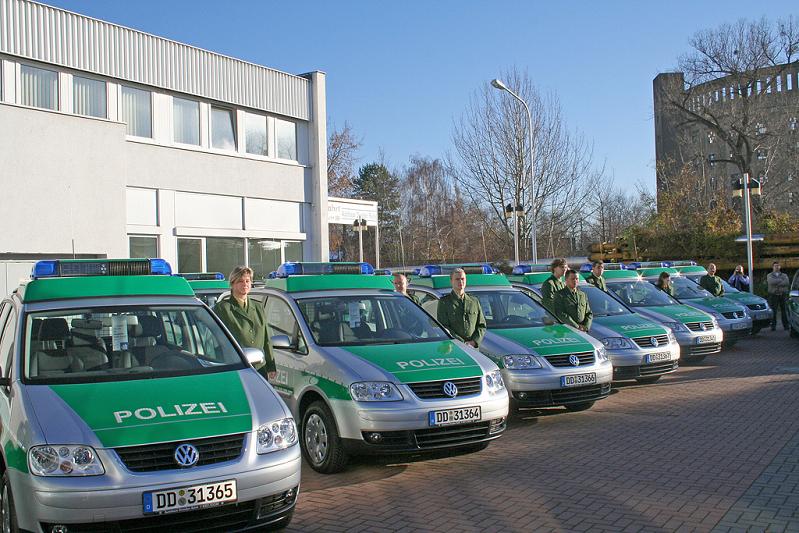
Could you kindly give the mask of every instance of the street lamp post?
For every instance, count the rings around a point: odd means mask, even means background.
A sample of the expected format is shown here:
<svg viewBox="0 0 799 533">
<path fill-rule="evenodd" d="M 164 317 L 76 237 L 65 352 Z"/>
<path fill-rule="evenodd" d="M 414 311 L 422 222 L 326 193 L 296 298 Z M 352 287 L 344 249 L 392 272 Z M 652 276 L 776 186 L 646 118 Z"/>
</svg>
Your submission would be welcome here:
<svg viewBox="0 0 799 533">
<path fill-rule="evenodd" d="M 531 114 L 529 107 L 525 101 L 498 79 L 491 80 L 491 85 L 500 90 L 505 91 L 521 103 L 524 107 L 528 116 L 529 132 L 530 154 L 531 159 L 530 164 L 530 174 L 529 178 L 530 188 L 531 212 L 531 235 L 532 263 L 538 263 L 537 250 L 536 221 L 537 223 L 534 187 L 534 169 L 535 159 L 533 139 L 533 124 Z M 517 265 L 518 263 L 518 253 L 517 255 Z"/>
<path fill-rule="evenodd" d="M 753 293 L 754 286 L 753 261 L 753 248 L 752 227 L 751 204 L 751 197 L 761 195 L 760 185 L 760 181 L 756 179 L 751 179 L 748 173 L 744 173 L 743 178 L 733 185 L 733 197 L 742 197 L 746 243 L 747 247 L 747 265 L 750 278 L 749 288 L 749 292 Z"/>
<path fill-rule="evenodd" d="M 505 206 L 504 211 L 505 217 L 506 219 L 513 218 L 513 227 L 514 253 L 515 265 L 520 264 L 519 251 L 519 240 L 518 236 L 519 230 L 519 218 L 523 213 L 523 206 L 519 204 L 514 205 L 509 203 Z"/>
<path fill-rule="evenodd" d="M 367 223 L 365 219 L 361 218 L 357 219 L 353 222 L 353 229 L 358 232 L 359 242 L 359 262 L 363 262 L 363 236 L 362 238 L 363 231 L 367 231 Z"/>
</svg>

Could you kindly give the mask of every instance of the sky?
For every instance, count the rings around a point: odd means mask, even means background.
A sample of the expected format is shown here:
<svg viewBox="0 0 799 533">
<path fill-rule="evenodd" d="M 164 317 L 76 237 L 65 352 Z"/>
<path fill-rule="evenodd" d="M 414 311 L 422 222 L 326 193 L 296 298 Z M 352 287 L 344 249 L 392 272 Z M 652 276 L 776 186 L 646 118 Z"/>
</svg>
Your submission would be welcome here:
<svg viewBox="0 0 799 533">
<path fill-rule="evenodd" d="M 690 51 L 689 38 L 696 32 L 740 19 L 766 16 L 771 20 L 799 14 L 795 0 L 775 0 L 763 3 L 728 0 L 722 2 L 671 0 L 667 2 L 574 0 L 570 2 L 445 0 L 360 1 L 186 0 L 44 0 L 48 4 L 294 74 L 318 70 L 327 73 L 328 126 L 341 129 L 346 121 L 363 143 L 358 164 L 373 162 L 383 155 L 393 169 L 402 167 L 413 154 L 441 159 L 452 152 L 451 133 L 473 95 L 509 67 L 527 71 L 540 92 L 558 96 L 567 128 L 581 133 L 593 146 L 595 159 L 620 188 L 631 190 L 638 183 L 654 191 L 654 128 L 652 104 L 652 80 L 658 73 L 675 70 L 679 57 Z"/>
</svg>

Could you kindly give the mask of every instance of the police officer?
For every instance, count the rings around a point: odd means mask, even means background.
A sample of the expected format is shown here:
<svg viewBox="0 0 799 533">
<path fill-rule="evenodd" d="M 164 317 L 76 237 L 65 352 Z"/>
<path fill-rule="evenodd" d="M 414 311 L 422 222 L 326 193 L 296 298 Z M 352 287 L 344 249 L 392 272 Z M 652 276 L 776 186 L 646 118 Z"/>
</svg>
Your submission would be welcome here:
<svg viewBox="0 0 799 533">
<path fill-rule="evenodd" d="M 465 271 L 461 268 L 456 268 L 450 275 L 452 291 L 438 301 L 436 319 L 457 338 L 477 349 L 485 334 L 486 330 L 486 322 L 478 299 L 465 293 L 466 281 Z"/>
<path fill-rule="evenodd" d="M 260 371 L 266 371 L 270 381 L 276 377 L 276 367 L 270 344 L 270 340 L 263 307 L 257 302 L 252 301 L 248 296 L 252 286 L 253 270 L 246 266 L 237 266 L 232 270 L 229 279 L 232 294 L 219 300 L 213 309 L 241 346 L 261 349 L 265 356 L 265 365 Z"/>
<path fill-rule="evenodd" d="M 555 294 L 559 291 L 566 287 L 562 279 L 565 272 L 568 268 L 567 261 L 563 258 L 557 258 L 552 261 L 550 267 L 552 275 L 541 285 L 542 303 L 548 310 L 553 311 Z"/>
<path fill-rule="evenodd" d="M 591 274 L 586 277 L 586 281 L 590 284 L 595 286 L 603 291 L 607 292 L 607 289 L 605 279 L 603 278 L 604 266 L 603 262 L 601 260 L 597 261 L 593 261 Z"/>
<path fill-rule="evenodd" d="M 715 275 L 716 271 L 716 265 L 712 263 L 707 266 L 707 274 L 701 277 L 699 282 L 700 286 L 708 291 L 714 296 L 718 297 L 724 294 L 723 284 L 721 278 Z"/>
<path fill-rule="evenodd" d="M 394 287 L 396 292 L 401 294 L 409 298 L 418 305 L 421 305 L 421 299 L 415 294 L 407 294 L 408 281 L 407 276 L 403 273 L 397 272 L 393 274 L 392 281 Z"/>
<path fill-rule="evenodd" d="M 567 270 L 565 276 L 565 287 L 556 293 L 554 301 L 554 305 L 555 315 L 565 323 L 584 331 L 590 330 L 593 315 L 585 293 L 577 288 L 578 282 L 578 273 L 574 270 Z"/>
</svg>

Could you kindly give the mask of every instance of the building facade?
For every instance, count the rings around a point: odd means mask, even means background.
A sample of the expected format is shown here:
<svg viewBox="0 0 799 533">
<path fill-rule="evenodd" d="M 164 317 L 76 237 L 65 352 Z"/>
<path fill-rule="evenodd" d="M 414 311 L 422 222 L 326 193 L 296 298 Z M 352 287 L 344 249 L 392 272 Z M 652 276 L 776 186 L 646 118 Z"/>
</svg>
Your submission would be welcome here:
<svg viewBox="0 0 799 533">
<path fill-rule="evenodd" d="M 0 236 L 0 282 L 14 287 L 20 272 L 29 273 L 29 261 L 47 257 L 164 257 L 176 271 L 228 271 L 237 264 L 249 264 L 262 276 L 285 260 L 324 260 L 328 257 L 325 75 L 321 72 L 293 75 L 27 0 L 0 0 L 0 180 L 3 226 Z"/>
<path fill-rule="evenodd" d="M 761 70 L 757 75 L 720 78 L 691 88 L 690 93 L 686 92 L 684 74 L 679 72 L 659 74 L 653 81 L 656 158 L 658 172 L 657 191 L 660 198 L 668 179 L 687 165 L 701 178 L 698 193 L 708 194 L 720 191 L 724 197 L 732 199 L 732 189 L 741 179 L 740 166 L 724 161 L 734 158 L 733 151 L 712 129 L 670 104 L 669 96 L 678 95 L 687 110 L 738 129 L 746 140 L 740 151 L 745 154 L 748 146 L 751 163 L 751 177 L 759 179 L 762 186 L 761 206 L 799 216 L 799 62 Z M 744 85 L 740 79 L 748 79 Z"/>
</svg>

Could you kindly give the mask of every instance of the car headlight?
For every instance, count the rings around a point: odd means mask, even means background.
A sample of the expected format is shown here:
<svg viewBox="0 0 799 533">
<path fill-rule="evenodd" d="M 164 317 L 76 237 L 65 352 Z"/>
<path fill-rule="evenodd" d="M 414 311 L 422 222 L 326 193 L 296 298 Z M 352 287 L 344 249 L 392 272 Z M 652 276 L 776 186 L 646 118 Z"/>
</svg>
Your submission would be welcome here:
<svg viewBox="0 0 799 533">
<path fill-rule="evenodd" d="M 28 456 L 30 471 L 36 476 L 88 476 L 101 475 L 105 473 L 103 465 L 92 447 L 83 445 L 45 445 L 31 447 Z"/>
<path fill-rule="evenodd" d="M 743 306 L 744 314 L 745 317 L 750 317 L 751 315 L 749 309 L 745 306 Z"/>
<path fill-rule="evenodd" d="M 608 337 L 601 340 L 604 345 L 606 349 L 614 350 L 621 349 L 629 349 L 634 348 L 632 344 L 627 338 L 621 337 Z"/>
<path fill-rule="evenodd" d="M 256 432 L 256 450 L 257 454 L 263 454 L 287 448 L 296 444 L 298 440 L 296 426 L 293 418 L 289 417 L 273 421 L 259 426 Z"/>
<path fill-rule="evenodd" d="M 673 332 L 674 331 L 669 330 L 667 334 L 668 335 L 669 343 L 673 343 L 672 344 L 677 342 L 676 338 Z"/>
<path fill-rule="evenodd" d="M 677 332 L 688 332 L 690 331 L 683 323 L 674 321 L 676 322 L 665 322 L 664 325 L 672 330 L 672 331 Z"/>
<path fill-rule="evenodd" d="M 504 355 L 503 360 L 504 366 L 509 370 L 517 370 L 537 368 L 542 368 L 542 366 L 535 356 L 522 354 L 520 355 Z"/>
<path fill-rule="evenodd" d="M 399 390 L 391 382 L 357 382 L 350 385 L 350 391 L 353 398 L 357 401 L 402 401 L 403 397 Z"/>
<path fill-rule="evenodd" d="M 505 387 L 504 382 L 502 378 L 500 370 L 494 370 L 485 375 L 485 379 L 487 388 L 490 394 L 494 394 L 505 391 Z"/>
<path fill-rule="evenodd" d="M 596 350 L 596 359 L 599 363 L 608 361 L 609 359 L 607 355 L 607 350 L 603 347 L 601 347 Z"/>
</svg>

